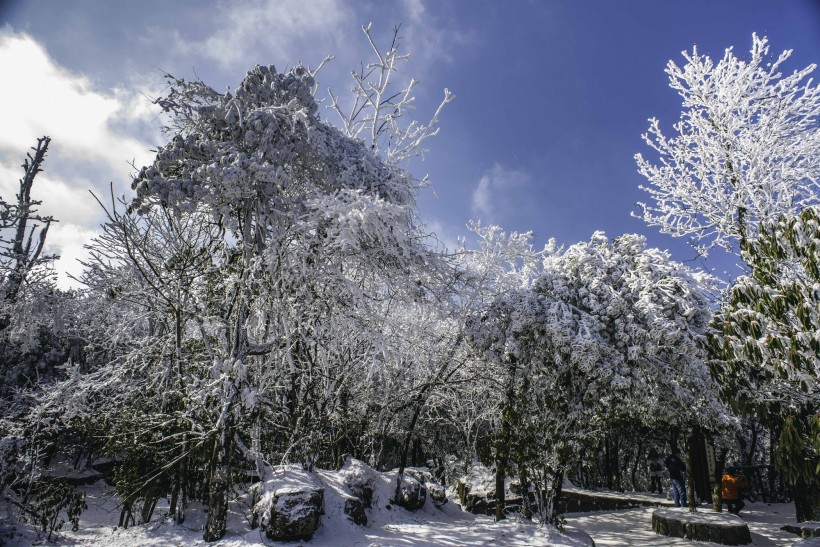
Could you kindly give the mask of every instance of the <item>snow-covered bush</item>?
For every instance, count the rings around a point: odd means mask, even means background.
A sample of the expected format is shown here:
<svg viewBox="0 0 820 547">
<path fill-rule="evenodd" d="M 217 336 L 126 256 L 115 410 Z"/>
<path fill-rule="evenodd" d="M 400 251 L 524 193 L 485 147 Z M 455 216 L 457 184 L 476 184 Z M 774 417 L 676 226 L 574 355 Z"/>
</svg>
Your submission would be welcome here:
<svg viewBox="0 0 820 547">
<path fill-rule="evenodd" d="M 598 232 L 588 243 L 581 243 L 546 255 L 542 273 L 529 288 L 505 291 L 472 320 L 471 342 L 490 361 L 502 383 L 497 395 L 498 428 L 493 442 L 497 490 L 502 491 L 508 469 L 518 468 L 524 490 L 533 481 L 543 522 L 556 522 L 556 502 L 569 459 L 585 447 L 592 448 L 609 424 L 625 421 L 647 426 L 662 425 L 721 424 L 726 415 L 717 398 L 717 390 L 707 371 L 702 343 L 711 315 L 708 298 L 701 280 L 686 267 L 670 260 L 667 253 L 647 248 L 643 236 L 627 235 L 610 240 Z M 503 498 L 496 517 L 503 516 Z"/>
</svg>

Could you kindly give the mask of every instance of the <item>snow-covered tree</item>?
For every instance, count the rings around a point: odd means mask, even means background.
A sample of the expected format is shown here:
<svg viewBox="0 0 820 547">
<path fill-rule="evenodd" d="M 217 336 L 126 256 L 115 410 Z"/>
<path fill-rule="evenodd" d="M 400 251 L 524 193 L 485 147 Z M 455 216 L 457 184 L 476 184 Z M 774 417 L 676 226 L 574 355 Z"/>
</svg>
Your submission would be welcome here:
<svg viewBox="0 0 820 547">
<path fill-rule="evenodd" d="M 312 74 L 301 66 L 281 75 L 271 67 L 256 67 L 234 94 L 218 94 L 199 83 L 174 82 L 169 97 L 161 102 L 176 118 L 179 132 L 167 147 L 160 149 L 154 165 L 143 170 L 134 182 L 138 195 L 132 207 L 140 210 L 159 205 L 181 211 L 204 211 L 226 230 L 225 251 L 234 254 L 229 295 L 235 301 L 223 323 L 227 340 L 215 357 L 222 365 L 225 386 L 219 416 L 214 425 L 219 437 L 214 444 L 209 483 L 211 509 L 205 539 L 218 539 L 224 531 L 231 452 L 241 417 L 249 415 L 244 391 L 266 392 L 255 370 L 271 360 L 290 367 L 283 379 L 291 388 L 284 402 L 288 421 L 279 425 L 289 438 L 284 458 L 301 458 L 308 464 L 316 446 L 315 416 L 314 383 L 322 378 L 339 379 L 337 372 L 351 356 L 349 351 L 362 343 L 359 333 L 378 328 L 370 299 L 390 299 L 390 290 L 399 291 L 413 283 L 411 272 L 427 262 L 413 213 L 413 185 L 408 173 L 383 161 L 369 149 L 318 119 Z"/>
<path fill-rule="evenodd" d="M 697 276 L 685 267 L 670 260 L 666 253 L 645 248 L 645 239 L 636 235 L 621 236 L 611 242 L 598 232 L 591 240 L 545 256 L 543 271 L 530 289 L 510 290 L 501 295 L 473 321 L 472 339 L 475 346 L 503 369 L 505 395 L 501 396 L 496 466 L 505 467 L 511 457 L 517 458 L 519 470 L 526 469 L 537 488 L 543 522 L 557 522 L 556 500 L 570 456 L 599 437 L 613 421 L 631 421 L 640 425 L 716 423 L 724 417 L 699 346 L 710 318 L 709 301 Z M 503 483 L 497 476 L 497 492 Z"/>
<path fill-rule="evenodd" d="M 58 256 L 44 252 L 46 239 L 51 223 L 56 221 L 51 217 L 39 214 L 37 208 L 42 202 L 33 198 L 32 191 L 36 176 L 41 172 L 51 139 L 45 136 L 38 139 L 37 144 L 27 156 L 22 166 L 24 174 L 19 181 L 19 190 L 15 200 L 7 201 L 0 196 L 0 379 L 0 397 L 8 396 L 8 391 L 23 383 L 33 383 L 37 373 L 36 366 L 32 369 L 29 356 L 24 356 L 32 346 L 31 340 L 40 337 L 40 317 L 30 315 L 34 302 L 40 307 L 48 307 L 43 294 L 54 291 L 52 263 Z M 24 315 L 28 316 L 28 321 L 21 320 Z"/>
<path fill-rule="evenodd" d="M 285 74 L 257 65 L 234 92 L 220 93 L 202 83 L 170 78 L 168 92 L 156 101 L 169 117 L 171 139 L 134 178 L 135 197 L 124 208 L 113 203 L 103 233 L 94 243 L 83 281 L 127 319 L 106 329 L 112 340 L 109 362 L 92 370 L 80 370 L 47 393 L 39 410 L 57 422 L 76 418 L 88 428 L 117 429 L 106 449 L 121 458 L 116 470 L 124 505 L 143 499 L 143 521 L 157 495 L 170 495 L 177 510 L 187 495 L 206 495 L 209 509 L 204 538 L 215 541 L 224 533 L 230 483 L 251 467 L 265 478 L 274 462 L 334 465 L 344 451 L 359 448 L 369 432 L 356 412 L 367 404 L 359 398 L 379 393 L 382 401 L 396 400 L 396 392 L 380 392 L 379 383 L 391 375 L 382 368 L 420 373 L 441 360 L 433 338 L 410 347 L 402 328 L 412 323 L 400 310 L 417 311 L 428 302 L 437 302 L 441 277 L 454 274 L 424 243 L 426 235 L 415 215 L 416 180 L 399 163 L 421 152 L 421 144 L 436 131 L 438 110 L 430 123 L 402 125 L 397 118 L 412 102 L 412 85 L 398 101 L 388 94 L 389 81 L 355 78 L 364 99 L 341 131 L 320 118 L 315 72 L 299 65 Z M 396 40 L 387 55 L 376 54 L 391 73 L 400 59 Z M 361 123 L 373 129 L 368 143 L 353 137 Z M 420 316 L 435 326 L 435 313 Z"/>
<path fill-rule="evenodd" d="M 779 434 L 775 455 L 778 468 L 793 486 L 797 518 L 801 520 L 814 520 L 820 472 L 820 272 L 820 209 L 811 206 L 797 215 L 787 215 L 761 224 L 758 236 L 747 244 L 742 256 L 752 269 L 749 275 L 741 277 L 733 287 L 729 299 L 715 319 L 716 333 L 710 338 L 717 357 L 710 365 L 727 401 L 740 413 L 756 417 Z"/>
<path fill-rule="evenodd" d="M 611 240 L 597 232 L 589 242 L 574 245 L 561 254 L 547 259 L 544 272 L 534 288 L 538 293 L 566 303 L 593 317 L 599 326 L 597 334 L 613 354 L 605 367 L 611 386 L 599 401 L 611 407 L 610 416 L 616 419 L 619 411 L 649 422 L 684 425 L 691 420 L 693 409 L 713 404 L 711 385 L 700 345 L 711 316 L 708 278 L 672 260 L 666 252 L 646 247 L 645 237 L 629 234 Z M 706 414 L 712 419 L 718 418 L 721 408 L 713 408 Z M 628 408 L 626 402 L 639 405 Z"/>
<path fill-rule="evenodd" d="M 682 68 L 670 60 L 666 69 L 670 86 L 683 98 L 681 119 L 673 126 L 675 135 L 667 138 L 656 119 L 650 119 L 650 128 L 643 138 L 655 152 L 655 158 L 635 155 L 639 171 L 650 183 L 643 188 L 654 199 L 651 204 L 640 203 L 640 215 L 650 226 L 658 226 L 662 233 L 690 237 L 694 247 L 705 254 L 713 247 L 720 247 L 734 253 L 756 234 L 759 223 L 788 212 L 796 212 L 819 201 L 818 178 L 820 171 L 820 88 L 809 76 L 817 66 L 813 64 L 786 76 L 781 71 L 792 52 L 788 49 L 775 58 L 770 56 L 768 40 L 754 35 L 749 60 L 738 59 L 730 47 L 717 63 L 694 48 L 691 53 L 683 52 L 686 63 Z"/>
<path fill-rule="evenodd" d="M 3 303 L 14 302 L 27 282 L 34 284 L 42 280 L 48 273 L 47 268 L 57 256 L 42 253 L 50 226 L 54 218 L 38 214 L 36 207 L 42 203 L 32 198 L 32 189 L 36 176 L 43 170 L 42 165 L 45 159 L 51 139 L 45 136 L 38 139 L 37 146 L 32 148 L 34 155 L 28 154 L 23 164 L 24 175 L 19 182 L 19 192 L 16 197 L 16 201 L 8 202 L 0 198 L 0 278 Z M 4 309 L 0 321 L 0 330 L 3 330 L 9 321 L 8 312 Z"/>
</svg>

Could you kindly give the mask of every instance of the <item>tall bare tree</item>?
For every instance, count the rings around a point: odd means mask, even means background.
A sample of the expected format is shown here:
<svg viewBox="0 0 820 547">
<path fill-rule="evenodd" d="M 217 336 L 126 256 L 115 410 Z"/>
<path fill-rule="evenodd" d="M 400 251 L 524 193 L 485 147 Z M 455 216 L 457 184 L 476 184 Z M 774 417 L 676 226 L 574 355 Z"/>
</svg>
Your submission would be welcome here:
<svg viewBox="0 0 820 547">
<path fill-rule="evenodd" d="M 0 330 L 4 330 L 10 322 L 10 313 L 7 305 L 16 301 L 23 285 L 27 282 L 41 281 L 45 274 L 44 267 L 48 266 L 57 256 L 42 253 L 51 223 L 56 221 L 52 217 L 38 214 L 36 207 L 43 202 L 32 199 L 31 194 L 36 175 L 42 171 L 42 165 L 51 140 L 47 135 L 38 139 L 37 147 L 32 147 L 34 154 L 28 153 L 23 165 L 24 175 L 20 180 L 16 202 L 9 203 L 0 196 L 0 295 L 4 304 L 2 316 L 0 320 Z"/>
</svg>

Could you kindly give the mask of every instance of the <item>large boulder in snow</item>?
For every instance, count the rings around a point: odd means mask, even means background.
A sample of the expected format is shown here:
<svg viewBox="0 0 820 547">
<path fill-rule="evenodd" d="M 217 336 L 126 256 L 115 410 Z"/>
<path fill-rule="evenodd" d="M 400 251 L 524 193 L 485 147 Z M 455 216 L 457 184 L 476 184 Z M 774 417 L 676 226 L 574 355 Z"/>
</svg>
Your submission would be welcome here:
<svg viewBox="0 0 820 547">
<path fill-rule="evenodd" d="M 324 502 L 324 489 L 320 488 L 312 490 L 289 492 L 274 492 L 268 522 L 264 526 L 267 536 L 272 540 L 285 541 L 310 540 L 319 526 Z"/>
<path fill-rule="evenodd" d="M 356 524 L 362 526 L 366 526 L 368 522 L 364 504 L 362 500 L 353 496 L 344 497 L 344 505 L 343 510 L 350 520 Z"/>
<path fill-rule="evenodd" d="M 432 472 L 427 469 L 419 468 L 408 468 L 404 470 L 406 475 L 414 478 L 419 482 L 424 485 L 431 500 L 436 507 L 440 507 L 447 503 L 448 500 L 446 490 L 436 479 Z"/>
<path fill-rule="evenodd" d="M 359 499 L 365 508 L 371 508 L 376 484 L 376 471 L 363 462 L 351 457 L 347 457 L 342 468 L 339 472 L 344 478 L 344 483 L 353 496 Z"/>
<path fill-rule="evenodd" d="M 427 489 L 421 482 L 412 476 L 404 475 L 397 493 L 397 499 L 394 500 L 396 504 L 406 509 L 413 511 L 420 509 L 425 503 L 427 496 Z"/>
<path fill-rule="evenodd" d="M 274 471 L 268 479 L 259 484 L 260 498 L 254 507 L 254 513 L 261 517 L 261 524 L 269 539 L 277 541 L 309 541 L 320 525 L 321 516 L 324 512 L 324 491 L 315 475 L 295 466 L 285 466 Z"/>
<path fill-rule="evenodd" d="M 478 493 L 469 492 L 464 495 L 464 500 L 462 504 L 462 508 L 469 513 L 480 515 L 487 515 L 494 514 L 496 502 L 494 498 Z"/>
<path fill-rule="evenodd" d="M 494 476 L 487 472 L 483 469 L 476 469 L 473 475 L 461 478 L 455 483 L 455 491 L 462 509 L 473 514 L 488 515 L 494 513 L 496 504 L 494 488 Z"/>
<path fill-rule="evenodd" d="M 445 488 L 439 484 L 435 483 L 427 483 L 425 485 L 428 491 L 431 500 L 436 507 L 441 507 L 446 504 L 448 500 Z"/>
<path fill-rule="evenodd" d="M 811 537 L 816 537 L 820 538 L 820 521 L 807 521 L 802 523 L 790 524 L 781 527 L 781 530 L 796 534 L 804 538 Z"/>
</svg>

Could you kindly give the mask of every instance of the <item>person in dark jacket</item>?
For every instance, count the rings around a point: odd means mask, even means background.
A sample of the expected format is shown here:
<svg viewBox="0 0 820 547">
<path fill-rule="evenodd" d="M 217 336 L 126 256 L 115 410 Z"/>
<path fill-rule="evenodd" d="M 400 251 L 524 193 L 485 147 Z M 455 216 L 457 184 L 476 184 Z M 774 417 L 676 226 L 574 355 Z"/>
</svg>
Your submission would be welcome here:
<svg viewBox="0 0 820 547">
<path fill-rule="evenodd" d="M 665 464 L 670 476 L 675 507 L 681 507 L 685 506 L 687 502 L 686 497 L 685 481 L 686 467 L 684 463 L 679 456 L 679 450 L 673 449 L 671 454 L 665 459 Z"/>
</svg>

